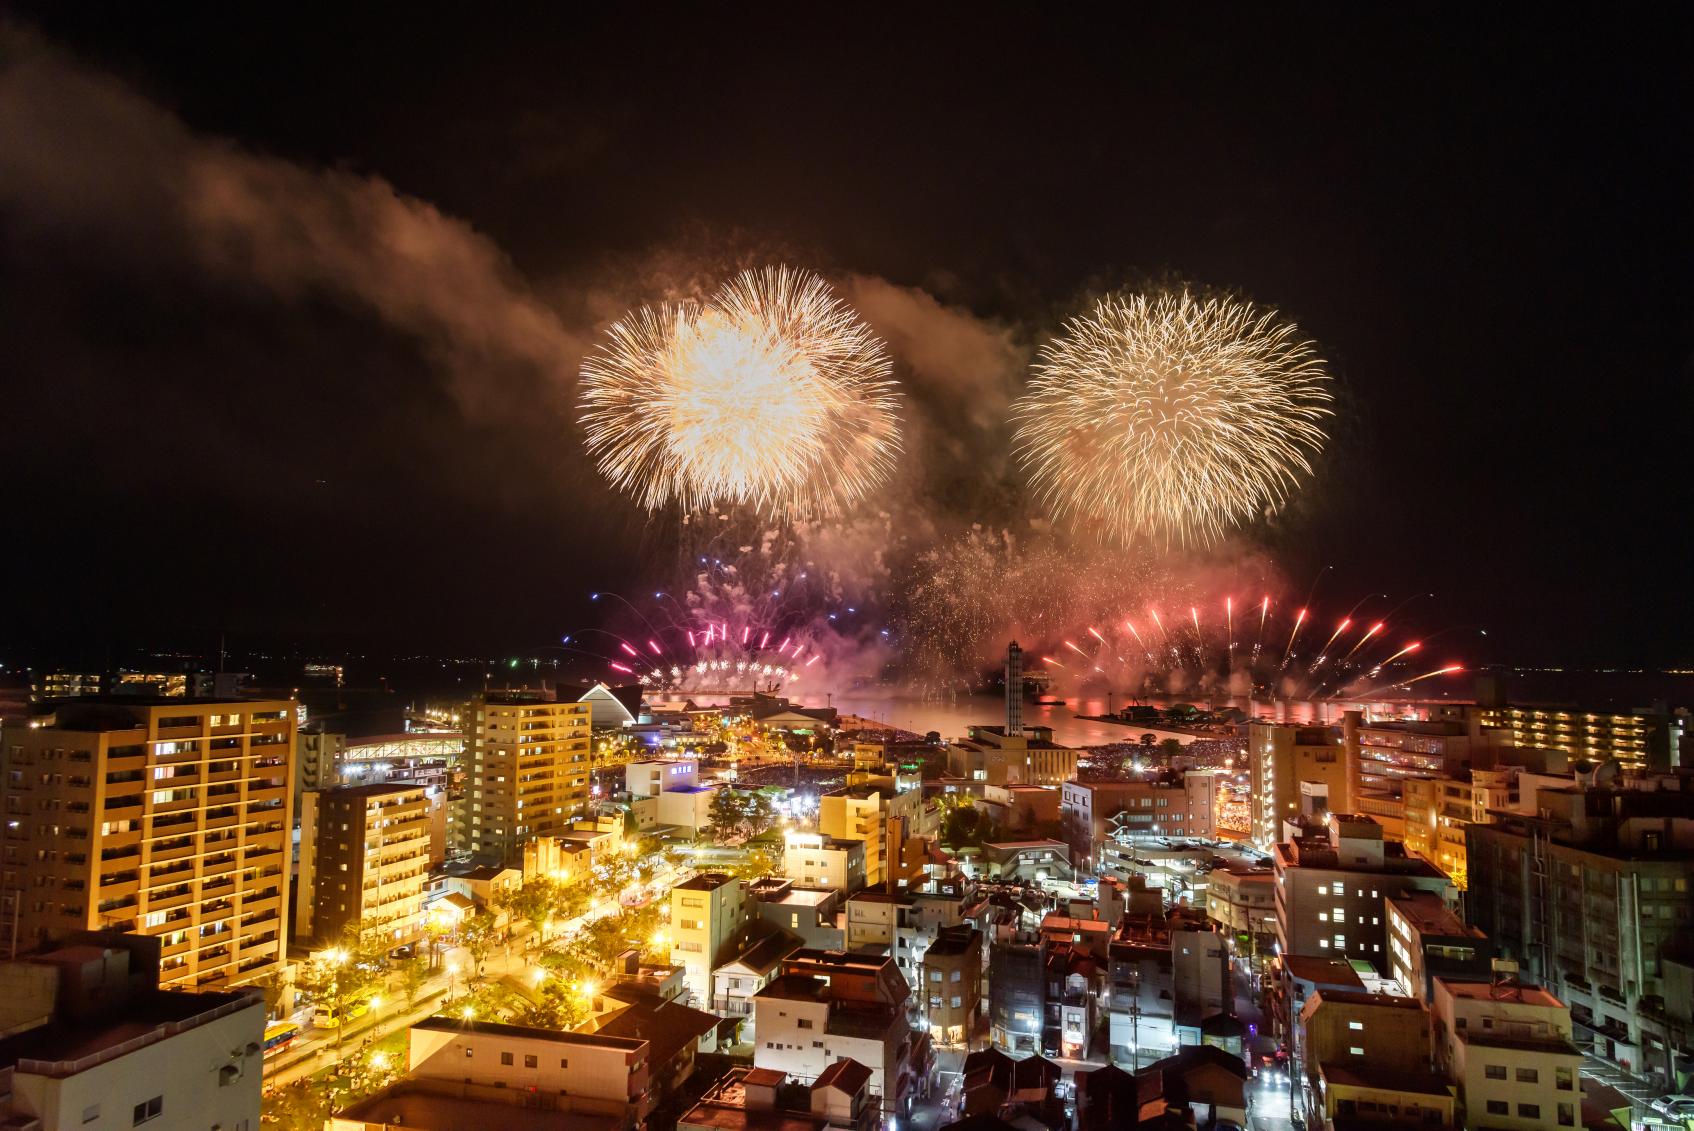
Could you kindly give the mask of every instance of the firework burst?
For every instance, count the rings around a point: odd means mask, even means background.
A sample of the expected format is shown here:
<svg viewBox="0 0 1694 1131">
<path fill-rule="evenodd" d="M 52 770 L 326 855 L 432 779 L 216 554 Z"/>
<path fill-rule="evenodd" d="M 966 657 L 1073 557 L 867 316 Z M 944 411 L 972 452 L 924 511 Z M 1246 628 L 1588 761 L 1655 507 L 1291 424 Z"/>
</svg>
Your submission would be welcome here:
<svg viewBox="0 0 1694 1131">
<path fill-rule="evenodd" d="M 1107 539 L 1121 543 L 1204 544 L 1283 501 L 1325 441 L 1320 422 L 1330 414 L 1325 363 L 1292 325 L 1247 303 L 1221 298 L 1200 299 L 1186 291 L 1106 297 L 1089 315 L 1068 321 L 1063 334 L 1040 349 L 1031 386 L 1015 407 L 1018 450 L 1030 472 L 1035 490 L 1055 515 L 1098 530 Z"/>
<path fill-rule="evenodd" d="M 847 507 L 887 480 L 899 449 L 895 394 L 887 351 L 860 318 L 816 275 L 782 266 L 740 273 L 706 301 L 641 308 L 611 327 L 607 341 L 583 362 L 580 412 L 589 451 L 608 480 L 652 511 L 675 503 L 691 511 L 725 504 L 774 513 L 819 514 Z"/>
</svg>

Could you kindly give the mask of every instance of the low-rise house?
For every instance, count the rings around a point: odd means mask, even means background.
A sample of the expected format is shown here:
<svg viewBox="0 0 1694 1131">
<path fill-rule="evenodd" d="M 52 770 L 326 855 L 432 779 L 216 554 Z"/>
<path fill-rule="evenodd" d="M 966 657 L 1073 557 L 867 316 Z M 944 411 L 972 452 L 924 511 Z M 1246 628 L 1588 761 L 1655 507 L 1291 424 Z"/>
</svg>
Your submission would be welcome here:
<svg viewBox="0 0 1694 1131">
<path fill-rule="evenodd" d="M 1175 1112 L 1192 1126 L 1207 1127 L 1221 1121 L 1246 1126 L 1246 1067 L 1241 1058 L 1209 1045 L 1195 1045 L 1182 1048 L 1171 1056 L 1155 1062 L 1137 1073 L 1144 1118 L 1150 1105 L 1161 1101 L 1164 1112 Z"/>
<path fill-rule="evenodd" d="M 778 976 L 783 959 L 801 948 L 801 939 L 783 930 L 765 926 L 764 933 L 752 938 L 747 946 L 736 957 L 714 969 L 712 999 L 710 1005 L 711 1011 L 723 1018 L 751 1018 L 753 1014 L 753 1000 L 757 993 Z M 751 1035 L 744 1029 L 744 1039 Z"/>
<path fill-rule="evenodd" d="M 1438 977 L 1434 984 L 1434 1049 L 1436 1066 L 1457 1088 L 1460 1120 L 1467 1126 L 1516 1131 L 1575 1127 L 1582 1118 L 1581 1053 L 1573 1043 L 1570 1010 L 1547 989 L 1523 986 L 1507 976 L 1495 981 L 1450 981 Z"/>
<path fill-rule="evenodd" d="M 879 1097 L 884 1115 L 903 1119 L 909 1115 L 913 1101 L 926 1088 L 933 1058 L 928 1035 L 915 1033 L 906 1017 L 910 988 L 889 957 L 802 949 L 784 959 L 783 972 L 754 996 L 754 1066 L 782 1071 L 803 1081 L 816 1080 L 832 1062 L 847 1056 L 871 1069 L 870 1090 Z"/>
<path fill-rule="evenodd" d="M 631 1127 L 647 1117 L 654 1104 L 649 1067 L 650 1046 L 647 1040 L 436 1017 L 412 1025 L 408 1041 L 408 1080 L 447 1085 L 459 1098 L 501 1101 L 512 1095 L 528 1095 L 527 1103 L 555 1111 L 610 1118 L 617 1127 Z M 371 1114 L 381 1112 L 381 1104 L 368 1110 Z"/>
<path fill-rule="evenodd" d="M 833 1063 L 808 1084 L 791 1081 L 784 1072 L 766 1068 L 735 1068 L 715 1084 L 677 1122 L 678 1131 L 874 1131 L 880 1120 L 879 1106 L 869 1091 L 870 1070 L 849 1058 Z"/>
<path fill-rule="evenodd" d="M 1029 1117 L 1050 1128 L 1061 1128 L 1067 1125 L 1063 1102 L 1057 1093 L 1061 1075 L 1059 1065 L 1039 1055 L 1014 1058 L 999 1050 L 990 1048 L 970 1054 L 963 1063 L 961 1112 L 966 1116 L 996 1116 L 1009 1121 Z"/>
<path fill-rule="evenodd" d="M 1348 1063 L 1320 1064 L 1318 1093 L 1321 1108 L 1307 1118 L 1327 1131 L 1389 1131 L 1396 1128 L 1423 1131 L 1446 1131 L 1456 1126 L 1454 1090 L 1442 1076 L 1427 1069 L 1405 1069 L 1382 1063 Z"/>
</svg>

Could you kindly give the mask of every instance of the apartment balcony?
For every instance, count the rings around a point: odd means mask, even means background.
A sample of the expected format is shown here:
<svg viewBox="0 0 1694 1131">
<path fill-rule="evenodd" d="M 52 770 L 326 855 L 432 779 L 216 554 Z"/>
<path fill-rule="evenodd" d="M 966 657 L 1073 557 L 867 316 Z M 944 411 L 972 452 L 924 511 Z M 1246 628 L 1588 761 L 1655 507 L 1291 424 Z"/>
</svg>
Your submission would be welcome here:
<svg viewBox="0 0 1694 1131">
<path fill-rule="evenodd" d="M 254 788 L 250 786 L 247 795 L 247 801 L 249 805 L 256 805 L 271 802 L 280 802 L 286 799 L 288 791 L 284 786 L 267 786 L 263 788 Z"/>
<path fill-rule="evenodd" d="M 149 854 L 149 861 L 155 864 L 184 859 L 198 854 L 200 850 L 198 846 L 191 842 L 190 843 L 169 847 L 154 846 Z"/>
<path fill-rule="evenodd" d="M 237 860 L 231 855 L 220 859 L 207 859 L 202 862 L 201 871 L 202 877 L 208 879 L 230 873 L 237 867 Z"/>
<path fill-rule="evenodd" d="M 201 803 L 198 797 L 191 796 L 183 799 L 153 803 L 151 811 L 155 818 L 186 813 L 190 813 L 199 807 Z"/>
<path fill-rule="evenodd" d="M 216 815 L 209 811 L 206 815 L 204 822 L 204 827 L 209 830 L 233 827 L 244 819 L 239 809 L 232 808 Z"/>
<path fill-rule="evenodd" d="M 280 911 L 281 903 L 280 897 L 276 892 L 267 895 L 246 897 L 242 903 L 242 911 L 244 915 L 254 915 Z"/>
<path fill-rule="evenodd" d="M 185 888 L 171 889 L 162 894 L 149 894 L 146 898 L 146 907 L 149 912 L 166 911 L 183 907 L 197 900 L 192 891 Z"/>
<path fill-rule="evenodd" d="M 103 877 L 99 888 L 99 892 L 102 902 L 113 899 L 132 898 L 138 895 L 140 890 L 139 878 L 131 874 L 127 878 Z M 110 883 L 105 881 L 111 879 Z"/>
</svg>

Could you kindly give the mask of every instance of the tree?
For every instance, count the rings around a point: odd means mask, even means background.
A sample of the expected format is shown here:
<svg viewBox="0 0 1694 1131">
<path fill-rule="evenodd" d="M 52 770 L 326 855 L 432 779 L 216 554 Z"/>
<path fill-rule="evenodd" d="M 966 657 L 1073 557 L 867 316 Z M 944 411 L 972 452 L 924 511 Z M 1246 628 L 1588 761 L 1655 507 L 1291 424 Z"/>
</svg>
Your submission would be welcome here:
<svg viewBox="0 0 1694 1131">
<path fill-rule="evenodd" d="M 474 964 L 475 972 L 480 978 L 486 957 L 497 939 L 496 917 L 488 910 L 479 910 L 461 925 L 460 941 L 470 954 Z"/>
<path fill-rule="evenodd" d="M 1144 747 L 1151 747 L 1155 746 L 1158 740 L 1156 734 L 1150 733 L 1143 733 L 1140 737 L 1140 745 Z"/>
<path fill-rule="evenodd" d="M 749 795 L 726 785 L 715 793 L 710 804 L 708 823 L 704 830 L 714 841 L 721 844 L 740 839 L 744 839 L 749 835 L 747 825 Z"/>
<path fill-rule="evenodd" d="M 418 993 L 430 976 L 430 964 L 424 956 L 415 953 L 399 962 L 399 968 L 401 985 L 408 1008 L 415 1006 Z"/>
<path fill-rule="evenodd" d="M 767 793 L 760 791 L 751 795 L 746 818 L 749 829 L 749 838 L 755 838 L 761 836 L 770 830 L 777 822 L 777 815 L 771 798 Z"/>
<path fill-rule="evenodd" d="M 1183 750 L 1183 743 L 1177 738 L 1166 738 L 1160 745 L 1161 754 L 1167 761 L 1181 754 Z"/>
<path fill-rule="evenodd" d="M 530 1027 L 563 1031 L 573 1029 L 588 1019 L 587 1000 L 571 987 L 558 984 L 555 980 L 543 987 L 535 1001 L 527 1002 L 512 1018 L 514 1024 Z"/>
<path fill-rule="evenodd" d="M 530 925 L 532 932 L 538 936 L 547 920 L 553 916 L 559 897 L 559 885 L 544 877 L 536 877 L 515 888 L 507 890 L 500 898 L 499 904 L 510 916 L 524 920 Z"/>
</svg>

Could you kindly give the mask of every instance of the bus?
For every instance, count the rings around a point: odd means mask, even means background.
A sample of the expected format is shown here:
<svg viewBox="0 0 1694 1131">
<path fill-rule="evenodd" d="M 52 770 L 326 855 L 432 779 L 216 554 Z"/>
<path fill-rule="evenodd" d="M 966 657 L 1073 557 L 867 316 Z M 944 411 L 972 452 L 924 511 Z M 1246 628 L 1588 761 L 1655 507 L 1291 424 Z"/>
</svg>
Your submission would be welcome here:
<svg viewBox="0 0 1694 1131">
<path fill-rule="evenodd" d="M 273 1022 L 266 1026 L 262 1046 L 263 1056 L 268 1057 L 277 1054 L 290 1047 L 301 1031 L 299 1025 L 289 1022 Z"/>
<path fill-rule="evenodd" d="M 361 998 L 343 1002 L 339 1011 L 333 1002 L 322 1003 L 317 1008 L 313 1018 L 314 1025 L 321 1028 L 335 1028 L 340 1026 L 344 1021 L 363 1016 L 370 1011 L 370 1001 Z"/>
</svg>

